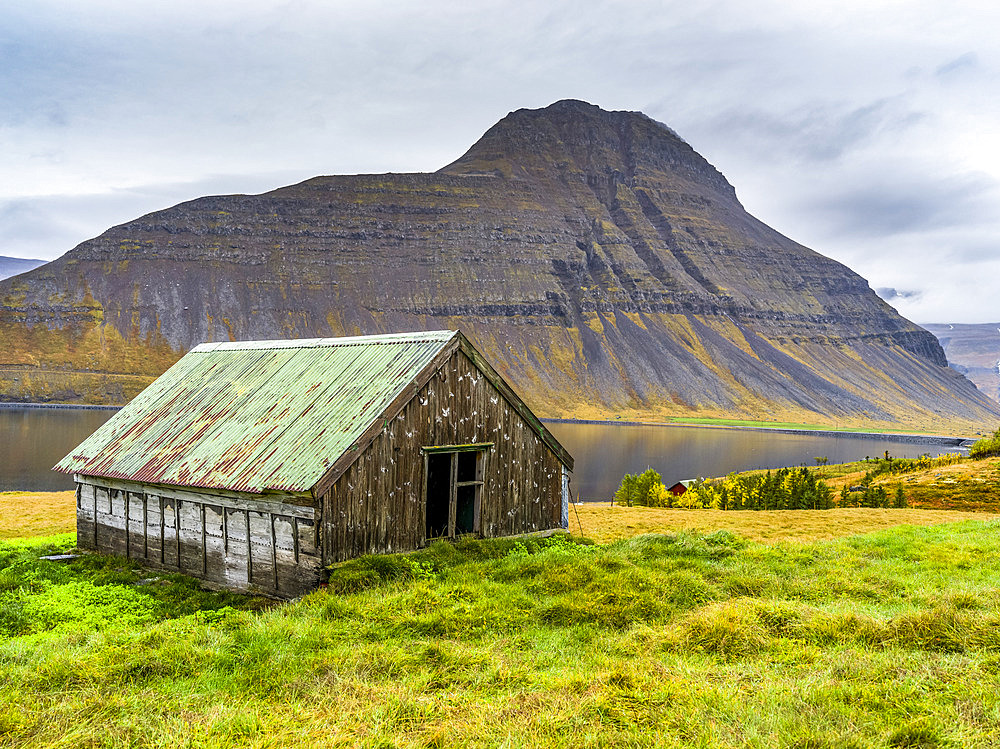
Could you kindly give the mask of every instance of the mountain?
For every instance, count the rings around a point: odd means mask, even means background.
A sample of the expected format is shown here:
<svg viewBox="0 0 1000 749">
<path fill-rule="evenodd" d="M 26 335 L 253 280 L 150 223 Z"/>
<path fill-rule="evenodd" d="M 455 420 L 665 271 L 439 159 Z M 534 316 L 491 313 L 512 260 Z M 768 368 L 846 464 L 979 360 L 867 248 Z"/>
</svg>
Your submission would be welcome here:
<svg viewBox="0 0 1000 749">
<path fill-rule="evenodd" d="M 1000 401 L 1000 323 L 985 323 L 981 324 L 934 324 L 924 326 L 937 337 L 945 353 L 950 366 L 963 374 L 970 380 L 985 394 L 995 400 Z"/>
<path fill-rule="evenodd" d="M 671 415 L 732 415 L 817 421 L 971 426 L 998 419 L 1000 409 L 951 368 L 933 335 L 902 318 L 849 269 L 782 236 L 745 212 L 728 180 L 671 130 L 638 112 L 608 112 L 581 101 L 561 101 L 541 110 L 516 110 L 496 124 L 458 160 L 435 173 L 325 176 L 259 195 L 205 196 L 115 227 L 27 275 L 0 283 L 0 392 L 7 398 L 122 401 L 197 343 L 214 340 L 302 337 L 460 327 L 543 415 L 662 418 Z"/>
<path fill-rule="evenodd" d="M 42 260 L 0 256 L 0 279 L 6 278 L 29 271 L 42 265 L 47 261 Z"/>
</svg>

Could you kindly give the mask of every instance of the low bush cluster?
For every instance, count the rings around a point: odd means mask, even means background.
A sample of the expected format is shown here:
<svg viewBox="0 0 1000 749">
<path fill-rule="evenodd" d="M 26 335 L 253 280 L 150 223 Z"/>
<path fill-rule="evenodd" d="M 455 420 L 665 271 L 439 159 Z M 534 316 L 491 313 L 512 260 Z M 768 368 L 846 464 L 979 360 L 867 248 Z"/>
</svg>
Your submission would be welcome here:
<svg viewBox="0 0 1000 749">
<path fill-rule="evenodd" d="M 687 494 L 692 494 L 701 507 L 725 510 L 778 510 L 829 509 L 834 506 L 832 492 L 824 482 L 817 479 L 814 473 L 804 468 L 783 468 L 773 472 L 746 474 L 732 474 L 723 479 L 697 482 L 689 488 Z"/>
<path fill-rule="evenodd" d="M 961 462 L 966 459 L 958 453 L 945 453 L 935 458 L 926 453 L 914 459 L 902 458 L 893 458 L 887 452 L 884 458 L 866 458 L 864 462 L 865 472 L 865 479 L 868 483 L 879 476 L 888 475 L 897 475 L 946 466 Z"/>
<path fill-rule="evenodd" d="M 904 508 L 908 506 L 908 501 L 901 484 L 897 484 L 891 498 L 884 485 L 875 485 L 871 483 L 871 478 L 866 477 L 862 482 L 852 487 L 844 486 L 841 491 L 838 503 L 840 507 L 895 508 Z"/>
<path fill-rule="evenodd" d="M 969 453 L 970 457 L 976 459 L 1000 455 L 1000 429 L 998 429 L 990 436 L 976 441 L 970 448 Z"/>
<path fill-rule="evenodd" d="M 625 506 L 673 507 L 676 498 L 663 483 L 661 475 L 653 469 L 649 468 L 641 474 L 625 474 L 614 496 L 614 503 Z"/>
<path fill-rule="evenodd" d="M 807 469 L 782 468 L 774 472 L 732 474 L 722 479 L 710 480 L 698 479 L 682 494 L 676 497 L 665 487 L 658 473 L 650 469 L 639 475 L 626 474 L 615 496 L 617 504 L 690 509 L 745 510 L 828 509 L 834 507 L 833 494 L 827 485 Z"/>
</svg>

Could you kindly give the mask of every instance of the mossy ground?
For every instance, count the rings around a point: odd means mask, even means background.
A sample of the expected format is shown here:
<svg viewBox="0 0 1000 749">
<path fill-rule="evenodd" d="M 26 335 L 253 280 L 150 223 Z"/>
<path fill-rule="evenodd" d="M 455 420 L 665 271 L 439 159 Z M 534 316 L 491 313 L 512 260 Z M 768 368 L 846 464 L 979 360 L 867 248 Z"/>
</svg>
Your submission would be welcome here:
<svg viewBox="0 0 1000 749">
<path fill-rule="evenodd" d="M 443 542 L 411 556 L 365 557 L 334 570 L 329 587 L 290 604 L 202 591 L 189 578 L 148 572 L 123 559 L 89 555 L 68 564 L 39 560 L 39 555 L 72 547 L 73 535 L 0 542 L 0 745 L 13 747 L 236 746 L 400 746 L 991 747 L 1000 743 L 1000 522 L 986 520 L 925 527 L 905 526 L 832 540 L 758 543 L 726 530 L 645 535 L 595 547 L 568 539 Z M 784 512 L 790 524 L 808 513 Z"/>
</svg>

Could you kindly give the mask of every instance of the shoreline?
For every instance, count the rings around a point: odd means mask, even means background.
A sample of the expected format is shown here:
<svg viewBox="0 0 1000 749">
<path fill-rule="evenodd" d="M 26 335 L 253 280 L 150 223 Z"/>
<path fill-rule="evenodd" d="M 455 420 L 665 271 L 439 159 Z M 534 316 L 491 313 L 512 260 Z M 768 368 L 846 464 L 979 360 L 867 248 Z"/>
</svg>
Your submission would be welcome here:
<svg viewBox="0 0 1000 749">
<path fill-rule="evenodd" d="M 112 410 L 116 411 L 121 410 L 124 406 L 83 404 L 36 403 L 6 402 L 0 402 L 0 409 L 68 409 L 91 410 Z"/>
<path fill-rule="evenodd" d="M 548 417 L 540 417 L 542 423 L 588 424 L 593 425 L 726 429 L 797 435 L 817 434 L 836 437 L 855 437 L 861 439 L 893 441 L 905 444 L 922 444 L 967 447 L 975 442 L 976 438 L 942 435 L 930 435 L 902 432 L 850 431 L 837 429 L 815 428 L 772 427 L 731 424 L 704 424 L 588 419 L 575 419 Z M 53 409 L 100 410 L 117 411 L 124 407 L 113 405 L 41 403 L 0 402 L 0 409 Z"/>
<path fill-rule="evenodd" d="M 681 428 L 697 428 L 728 429 L 798 435 L 821 435 L 837 437 L 853 437 L 864 439 L 894 441 L 906 444 L 917 444 L 940 445 L 959 447 L 967 447 L 977 441 L 973 438 L 942 435 L 928 435 L 900 432 L 850 431 L 820 428 L 814 429 L 741 425 L 673 423 L 612 420 L 549 418 L 540 418 L 541 422 L 554 423 L 631 426 Z"/>
</svg>

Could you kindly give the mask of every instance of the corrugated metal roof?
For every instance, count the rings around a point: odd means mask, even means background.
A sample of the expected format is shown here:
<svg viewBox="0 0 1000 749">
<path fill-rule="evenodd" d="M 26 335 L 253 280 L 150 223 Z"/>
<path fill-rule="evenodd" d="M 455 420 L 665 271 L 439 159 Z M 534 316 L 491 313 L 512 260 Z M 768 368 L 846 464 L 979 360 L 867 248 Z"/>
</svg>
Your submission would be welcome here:
<svg viewBox="0 0 1000 749">
<path fill-rule="evenodd" d="M 416 333 L 304 340 L 215 343 L 198 345 L 55 466 L 54 470 L 138 481 L 260 493 L 264 491 L 308 491 L 432 360 L 459 334 L 453 330 Z"/>
</svg>

